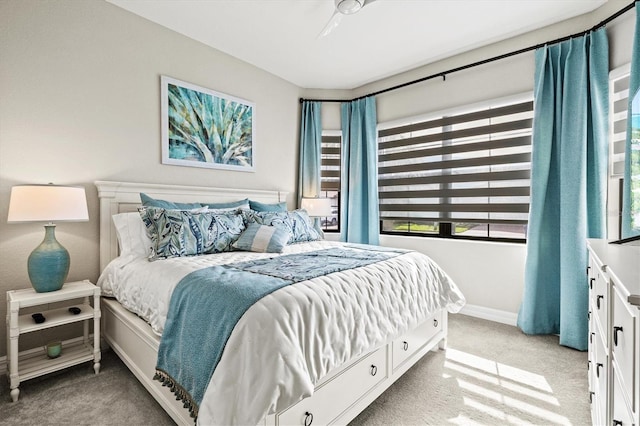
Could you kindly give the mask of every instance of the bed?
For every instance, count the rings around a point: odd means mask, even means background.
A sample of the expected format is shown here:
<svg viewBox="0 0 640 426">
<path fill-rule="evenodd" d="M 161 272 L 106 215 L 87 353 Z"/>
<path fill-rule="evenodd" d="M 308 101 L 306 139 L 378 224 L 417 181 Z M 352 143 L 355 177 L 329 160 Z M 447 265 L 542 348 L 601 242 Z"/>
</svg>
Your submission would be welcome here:
<svg viewBox="0 0 640 426">
<path fill-rule="evenodd" d="M 447 312 L 458 312 L 464 304 L 464 298 L 445 272 L 423 255 L 409 251 L 362 247 L 326 241 L 313 241 L 287 245 L 280 258 L 272 254 L 237 252 L 154 261 L 127 260 L 119 255 L 118 240 L 112 217 L 117 214 L 138 211 L 141 192 L 158 199 L 180 202 L 220 203 L 246 198 L 262 203 L 279 203 L 286 201 L 287 193 L 273 191 L 97 181 L 100 203 L 100 251 L 101 283 L 115 270 L 113 265 L 121 261 L 118 271 L 137 271 L 123 274 L 135 283 L 159 276 L 174 276 L 172 283 L 200 268 L 254 267 L 261 262 L 296 259 L 302 264 L 311 256 L 335 256 L 320 259 L 319 264 L 338 264 L 327 259 L 338 259 L 342 253 L 363 255 L 355 269 L 338 269 L 300 279 L 261 298 L 243 314 L 230 335 L 215 369 L 204 390 L 204 396 L 198 410 L 198 424 L 224 423 L 278 425 L 346 424 L 353 419 L 405 372 L 429 351 L 446 348 Z M 162 314 L 147 313 L 144 308 L 125 307 L 128 299 L 154 299 L 142 291 L 127 290 L 131 296 L 103 297 L 103 336 L 108 344 L 177 424 L 194 424 L 185 400 L 177 400 L 171 386 L 163 386 L 156 371 L 158 356 L 166 351 L 168 338 L 163 342 L 160 335 L 170 326 L 168 302 L 160 303 Z M 172 284 L 160 293 L 171 295 L 178 287 Z M 431 276 L 428 286 L 416 285 Z M 104 294 L 119 293 L 110 288 Z M 277 270 L 288 271 L 280 265 Z"/>
</svg>

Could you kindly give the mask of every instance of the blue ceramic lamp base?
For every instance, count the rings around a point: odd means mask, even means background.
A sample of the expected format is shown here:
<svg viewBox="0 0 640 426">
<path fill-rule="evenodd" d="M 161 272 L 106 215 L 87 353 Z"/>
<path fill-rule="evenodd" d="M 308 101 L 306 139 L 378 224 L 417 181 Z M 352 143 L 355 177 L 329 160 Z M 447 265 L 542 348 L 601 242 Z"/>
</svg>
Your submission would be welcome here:
<svg viewBox="0 0 640 426">
<path fill-rule="evenodd" d="M 54 291 L 61 289 L 67 277 L 70 264 L 70 259 L 68 251 L 55 239 L 55 224 L 47 224 L 45 227 L 45 237 L 41 244 L 33 250 L 28 259 L 28 272 L 31 283 L 36 292 L 40 293 Z"/>
</svg>

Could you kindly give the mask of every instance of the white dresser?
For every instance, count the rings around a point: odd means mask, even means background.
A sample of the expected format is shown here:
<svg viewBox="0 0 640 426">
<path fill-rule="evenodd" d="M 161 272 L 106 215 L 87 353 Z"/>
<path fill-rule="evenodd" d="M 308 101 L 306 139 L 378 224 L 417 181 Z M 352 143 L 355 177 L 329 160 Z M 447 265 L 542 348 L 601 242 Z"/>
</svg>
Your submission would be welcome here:
<svg viewBox="0 0 640 426">
<path fill-rule="evenodd" d="M 610 244 L 605 240 L 588 239 L 589 259 L 588 267 L 589 303 L 589 350 L 588 354 L 589 396 L 591 403 L 592 421 L 594 425 L 633 425 L 640 426 L 640 313 L 640 245 L 618 245 Z"/>
</svg>

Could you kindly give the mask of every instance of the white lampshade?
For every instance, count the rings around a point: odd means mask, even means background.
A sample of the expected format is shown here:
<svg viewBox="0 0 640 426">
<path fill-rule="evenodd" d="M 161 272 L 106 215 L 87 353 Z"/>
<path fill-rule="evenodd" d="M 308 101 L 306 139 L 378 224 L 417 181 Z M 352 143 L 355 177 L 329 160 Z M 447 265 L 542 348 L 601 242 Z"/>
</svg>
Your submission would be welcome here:
<svg viewBox="0 0 640 426">
<path fill-rule="evenodd" d="M 302 198 L 301 205 L 301 209 L 306 210 L 310 217 L 324 217 L 331 216 L 332 212 L 331 199 L 327 198 Z"/>
<path fill-rule="evenodd" d="M 50 185 L 22 185 L 12 187 L 9 206 L 8 222 L 31 222 L 35 221 L 50 222 L 73 221 L 89 221 L 85 189 L 82 187 Z"/>
</svg>

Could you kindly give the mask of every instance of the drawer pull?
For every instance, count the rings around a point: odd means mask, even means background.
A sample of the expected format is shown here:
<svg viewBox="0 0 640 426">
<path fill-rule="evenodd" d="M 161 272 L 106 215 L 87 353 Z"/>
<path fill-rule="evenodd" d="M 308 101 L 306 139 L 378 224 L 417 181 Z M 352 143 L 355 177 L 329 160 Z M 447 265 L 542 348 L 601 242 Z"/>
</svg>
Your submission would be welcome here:
<svg viewBox="0 0 640 426">
<path fill-rule="evenodd" d="M 591 332 L 590 335 L 590 343 L 593 343 L 593 338 L 595 334 L 595 332 Z"/>
<path fill-rule="evenodd" d="M 439 320 L 435 319 L 433 321 L 433 326 L 436 327 L 438 326 L 438 321 Z"/>
<path fill-rule="evenodd" d="M 406 351 L 408 350 L 408 346 L 409 346 L 407 341 L 403 341 L 403 350 Z"/>
<path fill-rule="evenodd" d="M 305 412 L 304 425 L 305 426 L 311 426 L 311 425 L 313 421 L 313 414 L 309 412 Z"/>
<path fill-rule="evenodd" d="M 590 359 L 587 363 L 587 368 L 589 372 L 591 364 L 591 363 Z"/>
<path fill-rule="evenodd" d="M 593 401 L 593 397 L 595 393 L 596 392 L 590 391 L 589 394 L 589 399 L 590 405 Z"/>
<path fill-rule="evenodd" d="M 587 317 L 589 321 L 591 318 L 591 311 L 588 311 L 588 316 Z"/>
<path fill-rule="evenodd" d="M 604 296 L 602 295 L 598 295 L 596 299 L 597 308 L 600 309 L 601 305 L 600 307 L 600 300 L 604 298 Z"/>
<path fill-rule="evenodd" d="M 615 418 L 612 423 L 613 425 L 614 426 L 622 426 L 623 424 L 623 422 L 619 420 L 615 420 Z"/>
<path fill-rule="evenodd" d="M 371 365 L 370 373 L 373 377 L 374 376 L 377 374 L 377 366 L 373 365 Z"/>
<path fill-rule="evenodd" d="M 614 345 L 617 346 L 618 346 L 618 332 L 622 332 L 623 331 L 623 327 L 619 326 L 614 326 L 613 329 L 613 337 Z"/>
<path fill-rule="evenodd" d="M 592 289 L 593 289 L 593 284 L 595 280 L 595 278 L 590 278 L 589 283 L 589 288 Z"/>
<path fill-rule="evenodd" d="M 587 275 L 588 275 L 591 268 L 592 267 L 588 266 L 587 265 L 586 270 Z"/>
<path fill-rule="evenodd" d="M 602 363 L 597 363 L 596 366 L 596 375 L 599 379 L 599 374 L 600 368 L 604 367 Z"/>
</svg>

